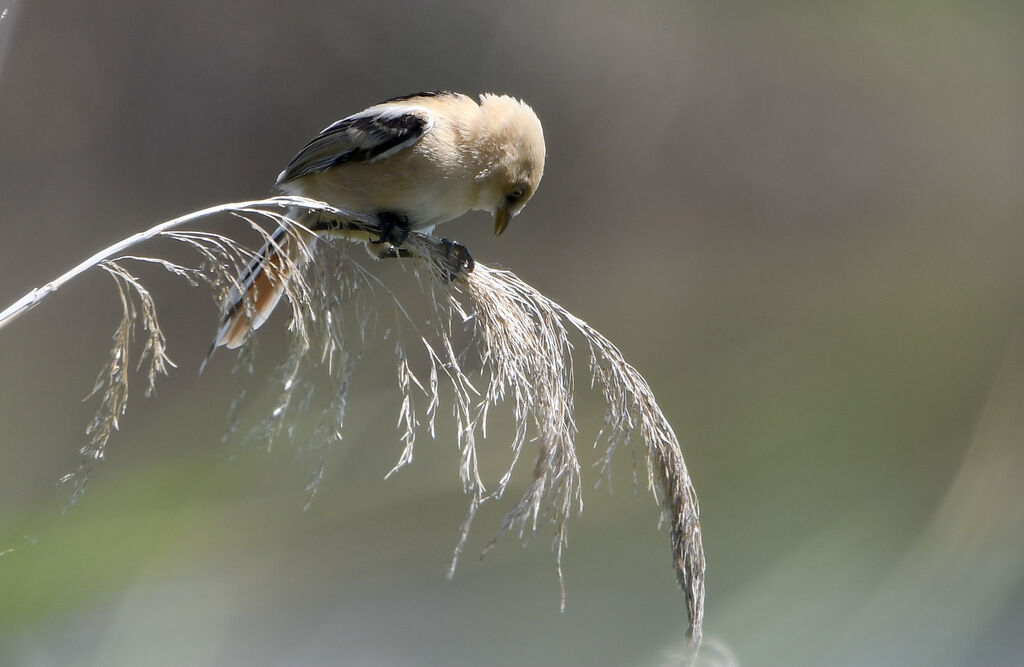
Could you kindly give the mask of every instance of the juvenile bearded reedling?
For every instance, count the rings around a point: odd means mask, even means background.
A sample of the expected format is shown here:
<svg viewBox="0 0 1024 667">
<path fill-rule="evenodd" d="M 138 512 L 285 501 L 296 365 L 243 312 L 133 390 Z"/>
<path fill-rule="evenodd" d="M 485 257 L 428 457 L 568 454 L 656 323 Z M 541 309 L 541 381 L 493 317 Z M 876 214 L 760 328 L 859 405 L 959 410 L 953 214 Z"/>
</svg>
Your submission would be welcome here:
<svg viewBox="0 0 1024 667">
<path fill-rule="evenodd" d="M 385 101 L 329 125 L 300 151 L 277 179 L 276 186 L 285 193 L 315 199 L 341 209 L 377 216 L 380 233 L 366 238 L 394 256 L 411 230 L 430 233 L 435 225 L 457 218 L 472 209 L 491 212 L 496 236 L 501 234 L 535 192 L 544 171 L 545 147 L 541 123 L 529 105 L 506 95 L 482 94 L 478 102 L 468 96 L 451 92 L 425 92 Z M 304 261 L 303 241 L 308 249 L 316 237 L 297 239 L 282 226 L 238 279 L 242 289 L 232 289 L 214 345 L 235 348 L 243 343 L 249 331 L 263 324 L 281 297 L 288 267 Z M 288 217 L 300 216 L 306 229 L 328 233 L 332 224 L 295 210 Z M 472 260 L 463 246 L 451 244 L 467 271 L 472 269 Z"/>
</svg>

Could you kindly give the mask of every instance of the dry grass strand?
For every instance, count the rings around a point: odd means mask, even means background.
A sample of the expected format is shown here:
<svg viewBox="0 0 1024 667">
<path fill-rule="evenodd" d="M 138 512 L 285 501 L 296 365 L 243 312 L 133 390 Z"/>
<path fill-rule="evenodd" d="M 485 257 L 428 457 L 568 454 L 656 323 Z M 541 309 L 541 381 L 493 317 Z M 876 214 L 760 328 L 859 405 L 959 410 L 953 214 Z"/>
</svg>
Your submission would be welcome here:
<svg viewBox="0 0 1024 667">
<path fill-rule="evenodd" d="M 140 330 L 143 342 L 137 369 L 145 375 L 147 395 L 152 393 L 157 378 L 172 366 L 152 295 L 124 266 L 130 262 L 150 262 L 191 284 L 208 283 L 218 303 L 241 290 L 237 275 L 257 254 L 229 236 L 183 226 L 224 212 L 238 217 L 266 243 L 274 242 L 261 222 L 284 226 L 301 251 L 298 258 L 269 269 L 282 282 L 290 309 L 288 356 L 278 369 L 279 399 L 251 434 L 269 446 L 282 435 L 319 452 L 319 462 L 307 489 L 311 503 L 324 476 L 323 449 L 341 438 L 350 376 L 364 345 L 393 338 L 399 395 L 397 421 L 403 449 L 388 476 L 412 462 L 417 434 L 423 429 L 433 438 L 443 400 L 449 400 L 460 454 L 459 476 L 469 503 L 449 568 L 452 576 L 480 506 L 505 495 L 529 445 L 537 445 L 528 485 L 509 510 L 487 549 L 511 529 L 523 537 L 535 534 L 545 522 L 551 525 L 563 608 L 565 595 L 562 561 L 569 517 L 582 511 L 581 468 L 576 452 L 574 336 L 585 342 L 592 384 L 604 397 L 606 412 L 599 439 L 605 442 L 601 462 L 606 474 L 612 454 L 623 445 L 643 441 L 647 486 L 660 505 L 669 526 L 673 568 L 686 600 L 689 644 L 695 653 L 702 637 L 705 565 L 697 499 L 677 438 L 647 383 L 606 337 L 511 273 L 478 264 L 472 273 L 451 278 L 451 247 L 434 238 L 414 233 L 405 244 L 417 257 L 410 268 L 431 312 L 425 321 L 413 318 L 378 276 L 347 254 L 348 242 L 336 261 L 307 262 L 311 233 L 306 221 L 325 218 L 346 223 L 329 235 L 345 239 L 348 226 L 371 230 L 376 220 L 298 197 L 277 198 L 217 206 L 160 224 L 103 250 L 54 281 L 31 292 L 0 314 L 1 328 L 84 271 L 99 267 L 114 280 L 123 309 L 110 354 L 91 395 L 100 397 L 97 414 L 89 426 L 80 470 L 64 479 L 76 482 L 72 502 L 85 486 L 91 466 L 104 457 L 107 444 L 126 410 L 133 335 Z M 514 426 L 507 469 L 489 488 L 480 471 L 479 438 L 486 437 L 488 416 L 502 402 L 511 406 Z M 155 257 L 119 254 L 128 248 L 162 235 L 196 251 L 199 264 L 192 268 Z M 395 326 L 374 335 L 383 309 L 376 296 L 379 292 L 394 304 Z M 404 337 L 422 347 L 428 371 L 422 379 L 414 371 Z M 255 353 L 255 336 L 246 337 L 235 370 L 252 370 Z M 311 378 L 318 374 L 327 379 L 328 399 L 317 405 Z M 298 424 L 314 424 L 311 431 L 296 432 Z"/>
</svg>

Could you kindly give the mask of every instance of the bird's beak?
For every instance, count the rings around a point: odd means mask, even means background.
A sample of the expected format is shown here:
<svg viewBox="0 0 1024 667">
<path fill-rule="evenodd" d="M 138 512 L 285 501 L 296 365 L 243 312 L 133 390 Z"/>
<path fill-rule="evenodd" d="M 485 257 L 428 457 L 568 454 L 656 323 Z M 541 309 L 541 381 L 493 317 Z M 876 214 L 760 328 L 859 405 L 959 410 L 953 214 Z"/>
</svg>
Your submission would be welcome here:
<svg viewBox="0 0 1024 667">
<path fill-rule="evenodd" d="M 512 217 L 513 217 L 508 207 L 502 207 L 497 209 L 494 215 L 495 224 L 494 231 L 496 236 L 500 236 L 508 225 Z"/>
</svg>

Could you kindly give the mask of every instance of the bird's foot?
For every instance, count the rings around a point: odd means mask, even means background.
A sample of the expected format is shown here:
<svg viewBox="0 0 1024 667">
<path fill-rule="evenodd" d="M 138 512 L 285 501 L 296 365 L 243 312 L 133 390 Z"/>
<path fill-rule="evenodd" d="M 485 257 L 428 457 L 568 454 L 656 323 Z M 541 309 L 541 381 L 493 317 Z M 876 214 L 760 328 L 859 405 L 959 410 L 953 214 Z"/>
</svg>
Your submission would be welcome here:
<svg viewBox="0 0 1024 667">
<path fill-rule="evenodd" d="M 407 218 L 390 212 L 382 212 L 377 215 L 380 225 L 380 229 L 379 238 L 371 243 L 379 244 L 387 243 L 396 248 L 402 246 L 410 234 L 411 228 L 410 224 Z"/>
<path fill-rule="evenodd" d="M 458 277 L 471 273 L 475 267 L 475 262 L 468 250 L 464 245 L 442 237 L 440 241 L 441 247 L 444 253 L 444 267 L 448 272 L 448 277 L 449 281 L 453 280 Z"/>
<path fill-rule="evenodd" d="M 438 267 L 440 274 L 450 282 L 461 276 L 467 275 L 475 269 L 475 262 L 466 247 L 459 243 L 444 238 L 433 241 L 441 252 L 442 256 Z M 396 247 L 392 245 L 381 250 L 377 254 L 380 259 L 408 258 L 418 256 L 408 249 L 403 247 Z"/>
</svg>

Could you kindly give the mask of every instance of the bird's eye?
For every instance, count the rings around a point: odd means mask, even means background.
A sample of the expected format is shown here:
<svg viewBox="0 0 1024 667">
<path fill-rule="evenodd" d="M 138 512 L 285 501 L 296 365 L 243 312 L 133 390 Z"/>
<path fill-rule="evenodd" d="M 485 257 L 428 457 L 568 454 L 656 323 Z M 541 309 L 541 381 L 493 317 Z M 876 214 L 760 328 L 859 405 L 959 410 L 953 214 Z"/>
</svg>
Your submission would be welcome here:
<svg viewBox="0 0 1024 667">
<path fill-rule="evenodd" d="M 523 198 L 525 194 L 525 186 L 518 186 L 508 194 L 508 200 L 518 200 Z"/>
</svg>

